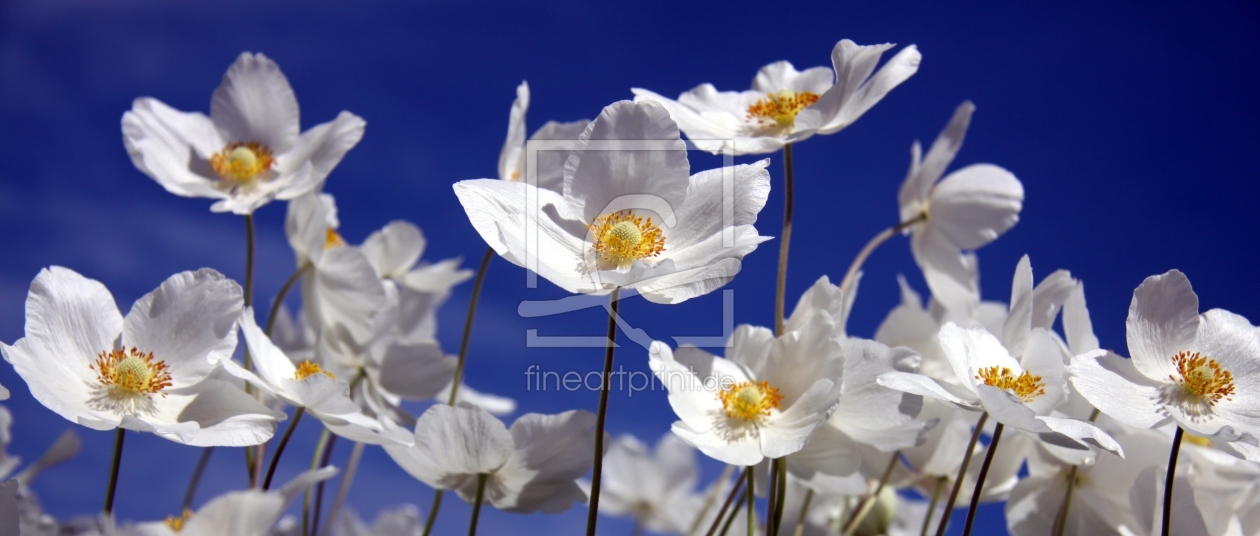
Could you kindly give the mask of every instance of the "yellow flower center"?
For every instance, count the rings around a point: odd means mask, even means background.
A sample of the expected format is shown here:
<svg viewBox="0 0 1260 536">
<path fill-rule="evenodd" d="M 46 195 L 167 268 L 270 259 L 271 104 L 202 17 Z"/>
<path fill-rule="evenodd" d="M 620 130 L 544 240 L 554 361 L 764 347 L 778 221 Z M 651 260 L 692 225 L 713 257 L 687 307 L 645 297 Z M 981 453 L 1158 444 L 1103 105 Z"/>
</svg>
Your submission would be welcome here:
<svg viewBox="0 0 1260 536">
<path fill-rule="evenodd" d="M 979 370 L 976 379 L 988 385 L 1011 392 L 1023 402 L 1028 403 L 1040 395 L 1045 394 L 1045 384 L 1040 376 L 1032 375 L 1029 371 L 1024 371 L 1017 376 L 1007 367 L 990 366 Z"/>
<path fill-rule="evenodd" d="M 322 373 L 335 380 L 336 376 L 332 373 L 323 369 L 318 365 L 308 360 L 304 360 L 298 364 L 294 374 L 295 379 L 301 381 L 314 374 Z"/>
<path fill-rule="evenodd" d="M 192 515 L 192 511 L 188 509 L 184 509 L 182 514 L 179 516 L 168 516 L 163 523 L 174 532 L 181 532 L 185 524 Z"/>
<path fill-rule="evenodd" d="M 1183 435 L 1183 442 L 1189 443 L 1203 447 L 1211 447 L 1213 442 L 1208 438 L 1186 433 Z"/>
<path fill-rule="evenodd" d="M 736 419 L 753 422 L 758 421 L 763 417 L 770 415 L 772 409 L 781 409 L 780 402 L 783 397 L 776 388 L 772 387 L 765 381 L 759 382 L 745 382 L 737 384 L 718 393 L 719 398 L 723 405 L 724 411 L 728 418 Z"/>
<path fill-rule="evenodd" d="M 649 218 L 645 219 L 635 215 L 629 209 L 599 216 L 592 224 L 587 226 L 595 241 L 593 248 L 600 261 L 607 263 L 621 269 L 628 268 L 634 261 L 655 256 L 664 251 L 665 238 L 659 228 Z"/>
<path fill-rule="evenodd" d="M 172 385 L 168 366 L 162 361 L 155 361 L 152 353 L 144 353 L 133 347 L 129 351 L 115 350 L 98 354 L 95 364 L 88 366 L 96 372 L 99 384 L 90 402 L 99 408 L 130 414 L 150 411 L 153 395 L 158 394 L 165 398 L 164 389 Z"/>
<path fill-rule="evenodd" d="M 334 228 L 327 228 L 326 232 L 324 249 L 326 250 L 341 246 L 345 246 L 346 243 L 339 233 Z"/>
<path fill-rule="evenodd" d="M 1222 399 L 1231 400 L 1235 392 L 1232 373 L 1222 368 L 1218 362 L 1196 352 L 1180 352 L 1173 357 L 1173 362 L 1176 367 L 1180 378 L 1170 374 L 1170 379 L 1181 384 L 1187 393 L 1203 399 L 1210 407 Z"/>
<path fill-rule="evenodd" d="M 781 90 L 777 92 L 768 94 L 747 108 L 747 119 L 763 126 L 792 127 L 796 117 L 802 110 L 813 104 L 819 99 L 819 95 L 809 92 L 794 92 L 786 90 Z"/>
<path fill-rule="evenodd" d="M 213 170 L 223 179 L 236 182 L 248 182 L 257 178 L 269 170 L 274 162 L 273 154 L 271 150 L 257 142 L 233 142 L 226 145 L 223 150 L 211 156 L 210 163 Z"/>
</svg>

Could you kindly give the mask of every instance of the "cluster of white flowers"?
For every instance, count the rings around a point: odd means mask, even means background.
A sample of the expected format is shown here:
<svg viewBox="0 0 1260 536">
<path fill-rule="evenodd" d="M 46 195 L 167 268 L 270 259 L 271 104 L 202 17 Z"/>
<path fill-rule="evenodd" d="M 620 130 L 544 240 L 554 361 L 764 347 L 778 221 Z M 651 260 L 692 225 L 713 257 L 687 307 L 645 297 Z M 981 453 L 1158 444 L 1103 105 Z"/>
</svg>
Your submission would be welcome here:
<svg viewBox="0 0 1260 536">
<path fill-rule="evenodd" d="M 437 340 L 436 313 L 454 287 L 475 276 L 456 259 L 423 263 L 426 236 L 411 222 L 394 221 L 355 246 L 341 237 L 336 200 L 322 189 L 334 167 L 362 138 L 366 122 L 350 112 L 301 133 L 295 95 L 276 63 L 261 54 L 241 54 L 213 94 L 209 114 L 179 112 L 152 98 L 137 99 L 122 119 L 123 142 L 136 167 L 175 195 L 217 199 L 211 210 L 241 215 L 252 233 L 254 211 L 275 198 L 289 202 L 285 227 L 296 268 L 260 326 L 249 279 L 240 284 L 209 268 L 173 275 L 122 315 L 105 285 L 62 266 L 51 266 L 34 277 L 27 299 L 25 337 L 0 349 L 40 403 L 73 423 L 118 434 L 104 514 L 62 522 L 44 513 L 27 485 L 38 472 L 75 454 L 80 443 L 71 432 L 25 470 L 8 454 L 10 413 L 0 410 L 0 534 L 313 534 L 320 523 L 333 535 L 430 534 L 445 489 L 474 505 L 470 534 L 483 504 L 508 512 L 561 512 L 587 502 L 591 535 L 599 515 L 631 517 L 648 532 L 692 535 L 738 530 L 750 534 L 944 534 L 953 508 L 970 506 L 965 527 L 969 533 L 977 503 L 1003 501 L 1011 534 L 1260 534 L 1260 330 L 1240 316 L 1216 308 L 1202 314 L 1187 277 L 1177 270 L 1147 278 L 1134 292 L 1127 323 L 1129 359 L 1098 347 L 1081 282 L 1060 269 L 1036 285 L 1028 256 L 1015 267 L 1009 304 L 981 300 L 977 251 L 1017 223 L 1025 192 L 1012 172 L 988 163 L 950 171 L 976 107 L 964 101 L 925 155 L 916 141 L 892 226 L 874 238 L 836 285 L 824 274 L 785 316 L 783 290 L 791 220 L 791 145 L 849 126 L 918 70 L 921 55 L 907 46 L 879 66 L 890 45 L 861 46 L 844 39 L 832 51 L 832 66 L 798 70 L 785 61 L 762 67 L 748 92 L 721 92 L 705 83 L 673 100 L 636 87 L 633 99 L 609 104 L 593 121 L 549 122 L 527 139 L 528 85 L 518 86 L 496 179 L 457 181 L 453 192 L 489 249 L 476 276 L 462 345 L 449 356 Z M 739 273 L 742 259 L 768 239 L 754 226 L 771 190 L 770 159 L 692 173 L 687 147 L 735 156 L 783 152 L 787 182 L 776 327 L 737 326 L 721 358 L 697 348 L 653 342 L 646 357 L 678 419 L 653 451 L 633 437 L 605 438 L 608 381 L 603 382 L 598 412 L 524 413 L 509 427 L 498 416 L 514 413 L 518 402 L 463 386 L 471 326 L 486 268 L 495 254 L 573 293 L 610 296 L 610 337 L 615 338 L 622 289 L 660 305 L 678 303 L 719 289 Z M 350 481 L 364 445 L 379 445 L 402 470 L 439 492 L 428 511 L 404 504 L 368 525 L 335 502 L 326 517 L 282 518 L 290 502 L 339 471 L 325 464 L 271 489 L 274 472 L 298 421 L 309 414 L 324 426 L 316 458 L 334 435 L 356 443 L 342 486 Z M 244 447 L 250 486 L 155 522 L 121 522 L 112 505 L 125 429 L 196 447 Z M 868 340 L 846 331 L 866 255 L 901 232 L 931 292 L 927 303 L 901 278 L 902 299 Z M 696 451 L 730 466 L 721 478 L 701 486 Z M 295 287 L 302 295 L 299 313 L 284 308 L 284 293 Z M 418 418 L 402 405 L 405 401 L 432 403 Z M 605 354 L 605 379 L 615 354 L 611 340 Z"/>
</svg>

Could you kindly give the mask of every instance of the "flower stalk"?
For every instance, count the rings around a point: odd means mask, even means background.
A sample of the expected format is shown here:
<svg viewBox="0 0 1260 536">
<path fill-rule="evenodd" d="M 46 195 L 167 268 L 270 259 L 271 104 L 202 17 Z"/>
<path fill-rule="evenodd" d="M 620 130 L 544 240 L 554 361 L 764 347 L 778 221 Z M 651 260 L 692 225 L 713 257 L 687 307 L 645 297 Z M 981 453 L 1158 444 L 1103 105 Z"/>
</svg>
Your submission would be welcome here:
<svg viewBox="0 0 1260 536">
<path fill-rule="evenodd" d="M 604 432 L 612 369 L 616 344 L 616 338 L 620 286 L 610 293 L 610 302 L 606 352 L 602 377 L 595 432 L 595 441 L 594 464 L 592 476 L 587 525 L 587 536 L 594 536 L 597 522 L 598 507 L 602 474 L 604 438 Z"/>
<path fill-rule="evenodd" d="M 978 420 L 967 447 L 964 451 L 964 458 L 961 464 L 953 485 L 940 521 L 937 529 L 936 536 L 944 536 L 952 510 L 956 501 L 971 458 L 972 453 L 989 415 L 985 411 Z"/>
<path fill-rule="evenodd" d="M 993 458 L 998 447 L 1004 425 L 1000 422 L 996 424 L 992 440 L 989 445 L 979 473 L 976 482 L 964 527 L 964 536 L 970 535 L 972 529 L 982 490 Z"/>
</svg>

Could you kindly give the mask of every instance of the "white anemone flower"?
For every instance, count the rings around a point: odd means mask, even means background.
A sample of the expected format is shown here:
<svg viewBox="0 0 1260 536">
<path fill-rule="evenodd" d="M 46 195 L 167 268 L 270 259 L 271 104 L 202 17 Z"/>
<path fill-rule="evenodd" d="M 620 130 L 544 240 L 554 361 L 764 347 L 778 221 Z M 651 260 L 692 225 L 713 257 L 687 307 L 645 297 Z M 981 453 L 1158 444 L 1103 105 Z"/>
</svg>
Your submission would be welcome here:
<svg viewBox="0 0 1260 536">
<path fill-rule="evenodd" d="M 332 531 L 332 536 L 415 536 L 423 533 L 424 520 L 421 516 L 418 508 L 414 505 L 406 504 L 391 509 L 381 510 L 371 525 L 364 522 L 352 509 L 346 508 L 338 517 Z M 297 528 L 300 535 L 300 523 Z"/>
<path fill-rule="evenodd" d="M 685 533 L 694 519 L 696 511 L 679 507 L 693 500 L 699 470 L 695 460 L 695 449 L 673 434 L 667 434 L 658 441 L 654 454 L 649 452 L 648 447 L 632 436 L 620 436 L 612 444 L 604 458 L 604 469 L 599 510 L 603 515 L 633 517 L 638 525 L 652 532 Z"/>
<path fill-rule="evenodd" d="M 615 288 L 634 288 L 648 300 L 659 303 L 677 303 L 713 291 L 732 279 L 741 267 L 741 259 L 769 237 L 759 236 L 753 225 L 769 192 L 768 161 L 711 170 L 690 176 L 687 152 L 676 126 L 663 107 L 656 103 L 623 101 L 609 105 L 583 133 L 565 166 L 563 194 L 524 183 L 486 179 L 462 181 L 453 186 L 474 227 L 488 244 L 510 262 L 532 270 L 570 293 L 607 294 Z"/>
<path fill-rule="evenodd" d="M 246 536 L 265 536 L 281 517 L 289 503 L 311 486 L 332 477 L 338 472 L 337 468 L 330 466 L 304 472 L 278 489 L 267 491 L 255 489 L 225 493 L 209 501 L 195 512 L 186 510 L 182 515 L 169 517 L 163 521 L 140 523 L 108 531 L 108 521 L 106 534 L 115 534 L 119 536 L 217 536 L 221 535 Z"/>
<path fill-rule="evenodd" d="M 256 375 L 227 360 L 223 362 L 226 370 L 231 374 L 246 380 L 265 392 L 288 404 L 305 408 L 305 412 L 320 420 L 331 432 L 356 442 L 371 444 L 394 443 L 408 445 L 413 443 L 411 435 L 388 420 L 379 420 L 364 414 L 361 408 L 348 396 L 349 387 L 346 381 L 310 361 L 303 361 L 295 365 L 263 332 L 255 321 L 252 308 L 244 308 L 239 324 L 252 357 Z"/>
<path fill-rule="evenodd" d="M 681 347 L 676 354 L 665 343 L 655 342 L 650 347 L 650 368 L 668 390 L 668 399 L 679 420 L 672 425 L 673 432 L 708 456 L 729 464 L 745 466 L 755 465 L 768 458 L 779 458 L 801 451 L 817 429 L 825 424 L 839 402 L 844 361 L 836 358 L 841 352 L 839 342 L 831 337 L 834 327 L 829 314 L 819 311 L 806 328 L 787 333 L 776 339 L 767 328 L 742 325 L 736 328 L 728 345 L 727 358 L 720 358 L 693 347 Z"/>
<path fill-rule="evenodd" d="M 1070 449 L 1085 450 L 1091 445 L 1122 455 L 1121 448 L 1110 436 L 1094 425 L 1080 420 L 1051 416 L 1051 412 L 1066 399 L 1067 381 L 1058 344 L 1044 329 L 1038 328 L 1032 330 L 1026 341 L 1026 351 L 1020 360 L 1015 359 L 995 336 L 982 328 L 962 328 L 949 322 L 940 330 L 939 339 L 941 346 L 955 373 L 955 382 L 943 382 L 922 375 L 891 371 L 879 377 L 879 383 L 888 387 L 951 402 L 964 409 L 986 412 L 998 422 L 1051 444 Z"/>
<path fill-rule="evenodd" d="M 956 110 L 949 123 L 922 158 L 918 141 L 913 144 L 911 166 L 898 195 L 901 222 L 923 220 L 908 227 L 905 232 L 911 233 L 911 250 L 935 299 L 947 308 L 956 310 L 979 301 L 979 288 L 963 250 L 971 251 L 986 245 L 1011 228 L 1017 221 L 1024 197 L 1022 184 L 1011 172 L 991 164 L 974 164 L 955 171 L 941 178 L 961 147 L 975 105 L 965 101 Z"/>
<path fill-rule="evenodd" d="M 219 199 L 210 210 L 247 215 L 273 199 L 289 200 L 319 187 L 348 150 L 355 146 L 364 135 L 365 121 L 345 110 L 333 120 L 300 133 L 299 106 L 287 79 L 272 60 L 261 54 L 242 53 L 228 70 L 212 98 L 209 117 L 198 112 L 180 112 L 155 99 L 147 97 L 135 99 L 132 110 L 122 116 L 124 143 L 135 166 L 170 192 L 180 196 Z"/>
<path fill-rule="evenodd" d="M 1130 359 L 1100 350 L 1075 357 L 1068 369 L 1076 389 L 1099 410 L 1126 424 L 1139 428 L 1154 428 L 1173 422 L 1191 434 L 1226 442 L 1240 440 L 1243 434 L 1260 435 L 1260 333 L 1246 318 L 1220 309 L 1214 309 L 1200 315 L 1198 299 L 1185 275 L 1175 269 L 1162 275 L 1148 277 L 1134 292 L 1126 325 Z"/>
<path fill-rule="evenodd" d="M 34 397 L 51 410 L 73 422 L 97 430 L 124 429 L 151 432 L 169 440 L 196 446 L 249 446 L 268 440 L 274 433 L 275 423 L 285 415 L 266 408 L 238 387 L 215 376 L 220 361 L 229 359 L 237 345 L 236 321 L 242 309 L 242 290 L 236 283 L 210 269 L 176 274 L 137 301 L 125 319 L 119 312 L 112 296 L 103 284 L 65 268 L 55 266 L 41 271 L 32 283 L 26 305 L 26 336 L 11 346 L 0 344 L 4 357 L 26 381 Z"/>
<path fill-rule="evenodd" d="M 716 153 L 726 148 L 733 149 L 736 155 L 769 153 L 817 134 L 833 134 L 850 125 L 877 103 L 890 91 L 916 73 L 922 54 L 912 45 L 904 48 L 876 72 L 876 67 L 883 53 L 896 45 L 890 44 L 860 46 L 847 39 L 837 43 L 832 52 L 833 68 L 819 67 L 798 71 L 786 60 L 764 66 L 755 76 L 751 90 L 720 92 L 711 84 L 702 84 L 673 100 L 644 89 L 632 88 L 637 100 L 649 100 L 662 103 L 692 142 L 700 149 Z"/>
<path fill-rule="evenodd" d="M 563 173 L 568 151 L 551 149 L 544 146 L 530 153 L 528 143 L 535 141 L 565 140 L 570 141 L 578 139 L 590 121 L 585 119 L 566 123 L 551 121 L 546 123 L 527 139 L 525 118 L 530 104 L 530 91 L 527 83 L 523 82 L 516 88 L 517 96 L 511 108 L 507 136 L 501 151 L 498 167 L 499 179 L 507 181 L 527 181 L 538 187 L 560 193 L 563 188 Z M 530 169 L 530 154 L 535 158 L 536 168 Z"/>
<path fill-rule="evenodd" d="M 585 411 L 575 410 L 553 415 L 531 413 L 521 416 L 509 429 L 500 421 L 479 407 L 438 405 L 431 406 L 417 421 L 414 447 L 386 445 L 384 449 L 407 473 L 436 489 L 453 490 L 465 501 L 472 502 L 476 494 L 479 474 L 487 475 L 484 492 L 484 502 L 504 511 L 524 513 L 538 512 L 557 513 L 568 509 L 576 502 L 585 502 L 587 495 L 575 481 L 593 465 L 595 415 Z"/>
</svg>

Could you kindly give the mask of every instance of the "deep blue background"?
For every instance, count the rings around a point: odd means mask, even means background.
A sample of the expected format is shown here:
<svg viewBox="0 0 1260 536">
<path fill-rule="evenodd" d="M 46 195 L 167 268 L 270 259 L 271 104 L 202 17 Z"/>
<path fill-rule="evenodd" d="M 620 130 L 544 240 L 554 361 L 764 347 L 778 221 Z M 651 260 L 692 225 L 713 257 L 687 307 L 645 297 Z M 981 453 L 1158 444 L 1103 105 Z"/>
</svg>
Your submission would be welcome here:
<svg viewBox="0 0 1260 536">
<path fill-rule="evenodd" d="M 23 334 L 23 303 L 29 282 L 42 267 L 58 263 L 106 283 L 123 310 L 174 272 L 208 266 L 241 279 L 245 246 L 241 218 L 209 212 L 210 200 L 174 198 L 132 166 L 121 143 L 119 119 L 135 97 L 151 95 L 178 109 L 204 111 L 225 69 L 241 51 L 262 51 L 278 61 L 298 95 L 305 129 L 349 109 L 368 120 L 367 136 L 331 175 L 326 189 L 339 199 L 343 234 L 354 243 L 394 218 L 414 221 L 430 238 L 426 259 L 461 256 L 474 265 L 484 249 L 448 186 L 456 180 L 494 176 L 515 85 L 528 79 L 533 90 L 530 131 L 548 120 L 588 119 L 637 85 L 670 96 L 707 81 L 722 89 L 745 89 L 759 66 L 785 58 L 800 68 L 829 64 L 829 52 L 838 39 L 918 45 L 924 57 L 920 71 L 850 128 L 834 136 L 813 138 L 796 147 L 798 202 L 789 284 L 789 304 L 822 273 L 838 279 L 861 244 L 897 218 L 896 194 L 915 138 L 929 144 L 959 102 L 971 98 L 979 107 L 957 164 L 992 162 L 1012 170 L 1024 183 L 1027 200 L 1018 226 L 980 253 L 985 298 L 1005 301 L 1018 256 L 1030 253 L 1037 278 L 1064 267 L 1083 280 L 1102 345 L 1124 350 L 1124 320 L 1131 292 L 1144 277 L 1176 267 L 1187 273 L 1203 303 L 1260 320 L 1255 259 L 1257 172 L 1248 151 L 1260 141 L 1257 101 L 1260 7 L 1242 2 L 1190 7 L 1133 2 L 1100 7 L 1093 2 L 945 3 L 830 2 L 823 4 L 629 2 L 609 5 L 527 2 L 433 2 L 424 6 L 387 2 L 119 2 L 10 0 L 0 4 L 0 224 L 5 241 L 0 273 L 0 340 L 11 343 Z M 543 334 L 601 335 L 604 321 L 598 308 L 545 319 L 520 318 L 517 303 L 565 295 L 549 283 L 527 290 L 524 271 L 498 259 L 492 267 L 470 354 L 469 383 L 520 400 L 520 412 L 596 408 L 595 392 L 527 392 L 525 367 L 586 372 L 599 368 L 601 349 L 525 349 L 525 329 Z M 129 434 L 116 508 L 123 519 L 159 519 L 176 511 L 198 451 L 147 435 Z M 35 487 L 51 513 L 63 517 L 100 509 L 113 435 L 79 428 L 85 449 L 74 461 L 42 475 Z M 904 239 L 897 238 L 871 257 L 849 330 L 868 337 L 897 299 L 897 272 L 925 291 Z M 716 293 L 671 307 L 629 299 L 621 310 L 629 322 L 658 338 L 720 332 L 721 294 Z M 407 501 L 427 508 L 431 492 L 371 447 L 350 500 L 363 515 Z M 20 378 L 4 365 L 0 381 L 15 393 L 6 403 L 15 415 L 13 451 L 32 461 L 69 423 L 33 401 Z M 771 324 L 777 241 L 751 254 L 733 284 L 737 323 Z M 674 418 L 662 392 L 620 393 L 612 399 L 608 430 L 655 441 Z M 282 231 L 283 204 L 260 210 L 257 301 L 268 303 L 294 265 Z M 572 534 L 584 526 L 584 507 L 560 515 L 527 517 L 486 511 L 484 534 Z M 239 451 L 219 451 L 199 498 L 246 486 Z M 441 313 L 441 341 L 455 350 L 470 285 L 462 285 Z M 318 427 L 305 422 L 277 476 L 283 481 L 307 465 Z M 772 195 L 758 225 L 763 235 L 779 235 L 782 161 L 774 154 Z M 447 500 L 438 533 L 456 533 L 466 527 L 468 506 Z M 647 371 L 644 349 L 623 345 L 617 361 L 628 370 Z M 1000 507 L 989 507 L 980 532 L 1001 532 Z M 604 519 L 601 533 L 628 533 L 630 524 Z M 694 169 L 713 167 L 716 159 L 693 155 Z"/>
</svg>

